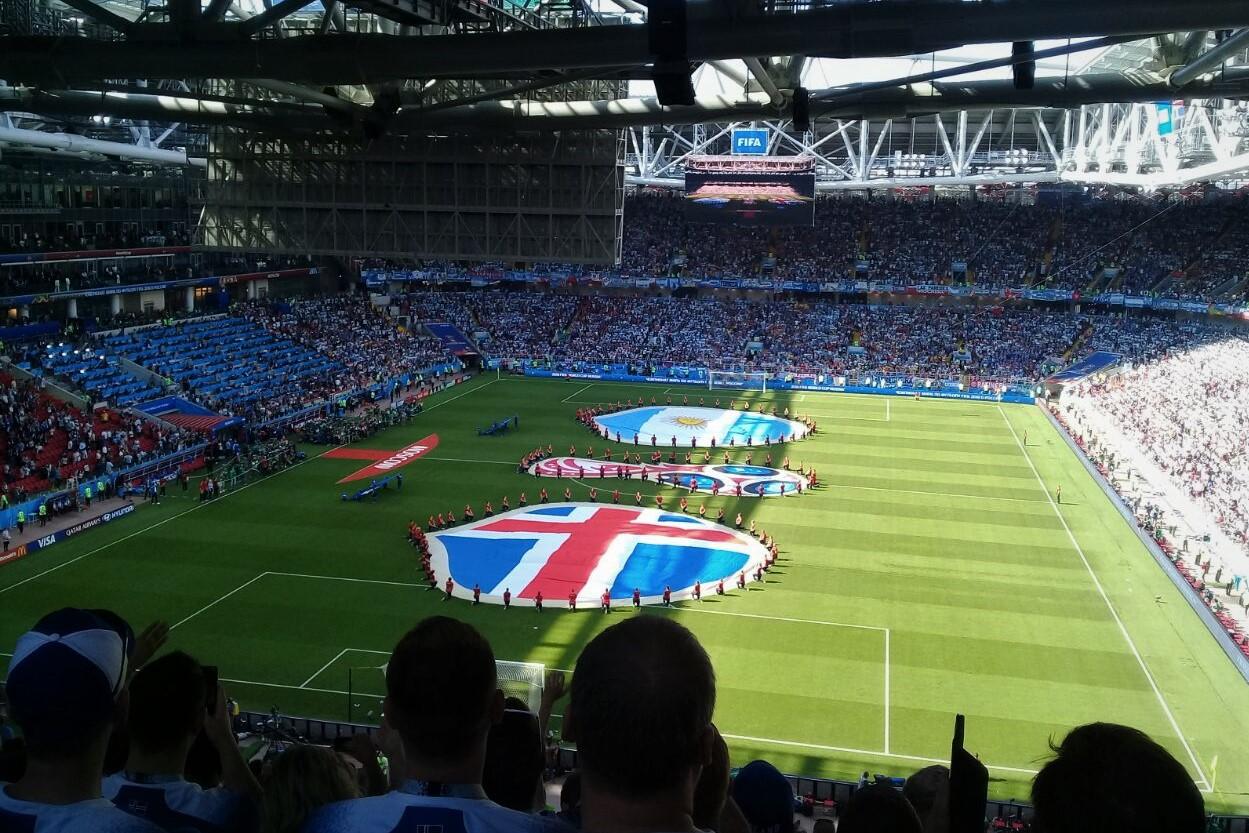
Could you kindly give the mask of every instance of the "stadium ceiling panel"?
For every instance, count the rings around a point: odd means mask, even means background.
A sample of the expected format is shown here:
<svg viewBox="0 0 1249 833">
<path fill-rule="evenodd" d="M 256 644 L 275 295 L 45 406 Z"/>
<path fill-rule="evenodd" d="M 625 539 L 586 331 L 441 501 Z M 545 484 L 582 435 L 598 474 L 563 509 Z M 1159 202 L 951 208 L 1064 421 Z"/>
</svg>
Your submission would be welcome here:
<svg viewBox="0 0 1249 833">
<path fill-rule="evenodd" d="M 1245 167 L 1244 102 L 1249 96 L 1249 4 L 1236 0 L 1143 4 L 1133 0 L 998 0 L 992 3 L 943 0 L 814 3 L 798 0 L 689 3 L 686 48 L 694 73 L 695 103 L 665 107 L 654 94 L 646 5 L 633 0 L 234 0 L 0 0 L 0 149 L 114 156 L 148 164 L 196 164 L 205 125 L 225 125 L 263 132 L 378 136 L 388 131 L 427 132 L 629 129 L 631 180 L 657 184 L 679 180 L 682 156 L 734 123 L 766 125 L 777 153 L 815 153 L 824 189 L 901 178 L 957 181 L 1026 176 L 1143 186 L 1179 185 L 1198 177 L 1226 177 Z M 795 130 L 792 120 L 799 90 L 809 95 L 810 130 Z M 1012 66 L 1035 58 L 1035 84 L 1017 84 Z M 1184 110 L 1163 111 L 1157 102 L 1184 101 Z M 1028 44 L 1030 52 L 1012 57 L 1012 42 Z M 66 135 L 40 141 L 34 132 Z"/>
</svg>

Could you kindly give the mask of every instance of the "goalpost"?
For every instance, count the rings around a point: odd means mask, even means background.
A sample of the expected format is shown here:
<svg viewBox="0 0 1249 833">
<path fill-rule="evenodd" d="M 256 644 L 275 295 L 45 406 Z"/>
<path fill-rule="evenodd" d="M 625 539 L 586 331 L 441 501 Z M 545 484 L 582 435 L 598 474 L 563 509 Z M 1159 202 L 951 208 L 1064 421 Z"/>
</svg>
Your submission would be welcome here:
<svg viewBox="0 0 1249 833">
<path fill-rule="evenodd" d="M 515 697 L 525 702 L 532 713 L 537 715 L 541 704 L 545 677 L 545 665 L 536 663 L 496 660 L 496 669 L 499 688 L 504 692 L 505 697 Z"/>
<path fill-rule="evenodd" d="M 358 718 L 371 722 L 380 720 L 385 684 L 386 663 L 376 665 L 348 667 L 347 720 L 351 722 Z M 541 704 L 545 678 L 545 665 L 538 663 L 496 660 L 496 669 L 498 685 L 506 697 L 515 697 L 523 701 L 534 715 L 538 714 Z"/>
<path fill-rule="evenodd" d="M 708 390 L 719 389 L 767 392 L 767 373 L 763 371 L 730 371 L 708 370 Z"/>
</svg>

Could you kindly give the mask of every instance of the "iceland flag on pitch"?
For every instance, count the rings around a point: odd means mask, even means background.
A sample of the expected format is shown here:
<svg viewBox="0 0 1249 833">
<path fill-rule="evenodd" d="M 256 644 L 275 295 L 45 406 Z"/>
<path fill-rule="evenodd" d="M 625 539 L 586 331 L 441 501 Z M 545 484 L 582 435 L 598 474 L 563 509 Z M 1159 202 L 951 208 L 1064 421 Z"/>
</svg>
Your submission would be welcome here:
<svg viewBox="0 0 1249 833">
<path fill-rule="evenodd" d="M 647 602 L 657 601 L 668 586 L 676 597 L 684 595 L 697 581 L 709 586 L 724 578 L 728 584 L 744 571 L 748 579 L 767 552 L 753 537 L 721 524 L 664 510 L 607 504 L 561 503 L 519 508 L 429 536 L 431 564 L 441 587 L 448 573 L 457 586 L 456 595 L 469 595 L 473 585 L 479 585 L 485 601 L 498 601 L 508 589 L 515 601 L 532 600 L 539 591 L 548 603 L 564 602 L 571 591 L 587 602 L 596 603 L 606 588 L 614 600 L 630 600 L 636 587 Z"/>
</svg>

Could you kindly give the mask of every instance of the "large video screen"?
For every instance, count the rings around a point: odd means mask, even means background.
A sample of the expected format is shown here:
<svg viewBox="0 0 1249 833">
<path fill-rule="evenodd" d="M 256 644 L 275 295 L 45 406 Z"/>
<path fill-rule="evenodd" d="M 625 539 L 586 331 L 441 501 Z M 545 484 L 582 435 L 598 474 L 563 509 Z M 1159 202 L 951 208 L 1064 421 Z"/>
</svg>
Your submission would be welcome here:
<svg viewBox="0 0 1249 833">
<path fill-rule="evenodd" d="M 687 171 L 685 178 L 686 217 L 689 222 L 746 225 L 814 225 L 815 177 L 812 172 L 701 172 Z"/>
</svg>

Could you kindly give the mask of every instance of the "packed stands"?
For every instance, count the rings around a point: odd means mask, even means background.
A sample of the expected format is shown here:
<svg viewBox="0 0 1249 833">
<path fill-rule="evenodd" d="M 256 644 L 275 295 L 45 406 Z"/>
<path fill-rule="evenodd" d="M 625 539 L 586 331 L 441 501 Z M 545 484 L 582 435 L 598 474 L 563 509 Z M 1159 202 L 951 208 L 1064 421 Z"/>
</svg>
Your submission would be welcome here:
<svg viewBox="0 0 1249 833">
<path fill-rule="evenodd" d="M 1217 525 L 1249 555 L 1249 422 L 1249 340 L 1225 335 L 1178 352 L 1153 354 L 1138 365 L 1102 381 L 1090 379 L 1074 391 L 1081 408 L 1103 416 L 1135 447 L 1146 453 L 1175 486 L 1205 509 Z"/>
<path fill-rule="evenodd" d="M 14 502 L 73 481 L 76 477 L 108 473 L 182 450 L 193 438 L 185 432 L 160 426 L 141 417 L 108 409 L 87 413 L 48 395 L 34 381 L 20 382 L 8 375 L 0 375 L 0 454 L 3 458 L 3 489 Z"/>
<path fill-rule="evenodd" d="M 679 192 L 641 191 L 626 200 L 622 272 L 627 275 L 740 276 L 768 275 L 794 280 L 836 280 L 852 278 L 903 283 L 958 283 L 1010 287 L 1037 286 L 1082 291 L 1093 289 L 1141 294 L 1170 291 L 1179 297 L 1205 299 L 1243 297 L 1246 272 L 1243 254 L 1247 246 L 1244 199 L 1229 198 L 1208 204 L 1138 199 L 1098 199 L 1060 206 L 943 200 L 867 200 L 851 197 L 819 198 L 813 227 L 752 228 L 686 223 Z"/>
</svg>

